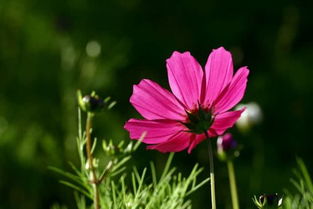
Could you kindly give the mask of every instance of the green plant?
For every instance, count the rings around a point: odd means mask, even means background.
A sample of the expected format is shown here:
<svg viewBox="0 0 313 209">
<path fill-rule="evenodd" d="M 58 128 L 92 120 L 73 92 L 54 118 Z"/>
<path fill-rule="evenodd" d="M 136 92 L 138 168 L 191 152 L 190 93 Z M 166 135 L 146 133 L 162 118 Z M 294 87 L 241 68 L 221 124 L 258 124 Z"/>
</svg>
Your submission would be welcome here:
<svg viewBox="0 0 313 209">
<path fill-rule="evenodd" d="M 312 179 L 302 159 L 298 158 L 297 159 L 298 169 L 294 171 L 295 175 L 295 178 L 292 178 L 291 181 L 295 189 L 295 192 L 286 191 L 286 196 L 284 199 L 283 209 L 313 209 L 313 188 Z"/>
<path fill-rule="evenodd" d="M 68 172 L 54 167 L 49 168 L 67 178 L 60 181 L 61 183 L 70 187 L 75 190 L 75 197 L 78 209 L 96 208 L 107 209 L 173 209 L 177 208 L 184 209 L 191 209 L 191 201 L 187 199 L 190 194 L 209 181 L 208 178 L 198 183 L 197 178 L 203 169 L 195 165 L 188 177 L 185 177 L 174 168 L 171 165 L 174 153 L 170 154 L 166 164 L 160 177 L 158 177 L 156 171 L 154 163 L 150 162 L 150 169 L 145 168 L 141 172 L 134 166 L 131 173 L 126 172 L 133 152 L 137 150 L 145 134 L 137 142 L 131 141 L 128 144 L 123 141 L 115 145 L 112 140 L 108 141 L 103 140 L 101 156 L 95 157 L 94 152 L 96 148 L 98 139 L 91 140 L 91 130 L 92 132 L 90 117 L 90 112 L 87 113 L 86 131 L 82 132 L 81 117 L 81 111 L 79 108 L 78 115 L 79 124 L 78 131 L 78 136 L 76 141 L 80 162 L 80 168 L 71 163 L 72 172 Z M 88 140 L 92 141 L 90 150 L 86 149 Z M 54 208 L 61 208 L 55 204 Z M 92 156 L 92 161 L 90 161 L 90 156 Z M 92 162 L 92 167 L 89 163 Z"/>
</svg>

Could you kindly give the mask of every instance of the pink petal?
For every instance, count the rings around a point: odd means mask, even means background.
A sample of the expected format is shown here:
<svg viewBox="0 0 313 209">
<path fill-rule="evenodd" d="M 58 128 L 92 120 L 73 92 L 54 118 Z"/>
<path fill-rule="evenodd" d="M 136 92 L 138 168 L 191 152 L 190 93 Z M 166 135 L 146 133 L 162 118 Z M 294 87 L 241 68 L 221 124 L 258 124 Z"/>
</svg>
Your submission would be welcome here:
<svg viewBox="0 0 313 209">
<path fill-rule="evenodd" d="M 200 143 L 206 139 L 208 138 L 204 135 L 206 134 L 195 134 L 191 140 L 191 141 L 190 145 L 188 149 L 188 153 L 190 154 L 193 149 Z M 211 128 L 207 131 L 209 138 L 212 138 L 218 136 L 218 135 L 214 129 Z M 207 139 L 210 140 L 211 140 L 211 139 Z"/>
<path fill-rule="evenodd" d="M 181 53 L 177 52 L 174 52 L 171 57 L 167 61 L 167 70 L 168 74 L 169 84 L 174 95 L 185 105 L 188 110 L 191 110 L 197 107 L 200 99 L 201 87 L 202 85 L 203 71 L 200 65 L 194 57 L 188 52 Z"/>
<path fill-rule="evenodd" d="M 247 67 L 241 67 L 236 73 L 230 84 L 219 96 L 214 103 L 213 108 L 213 112 L 215 113 L 219 113 L 224 112 L 230 109 L 238 103 L 243 97 L 245 92 L 247 81 L 247 77 L 249 73 L 249 71 Z"/>
<path fill-rule="evenodd" d="M 216 115 L 213 123 L 211 127 L 209 128 L 215 131 L 217 135 L 222 135 L 227 129 L 232 127 L 239 118 L 241 114 L 245 109 L 244 107 L 243 109 L 236 111 L 232 111 L 223 113 Z"/>
<path fill-rule="evenodd" d="M 153 149 L 157 150 L 161 152 L 177 152 L 181 151 L 185 149 L 189 146 L 191 138 L 193 134 L 192 133 L 184 132 L 180 132 L 175 135 L 171 137 L 168 141 L 155 145 L 151 145 L 146 148 L 149 149 Z"/>
<path fill-rule="evenodd" d="M 190 154 L 193 149 L 200 143 L 204 140 L 206 139 L 206 138 L 205 134 L 196 134 L 198 135 L 193 135 L 193 137 L 192 137 L 190 145 L 188 149 L 188 153 Z"/>
<path fill-rule="evenodd" d="M 233 74 L 233 65 L 231 53 L 222 47 L 213 50 L 209 56 L 207 62 L 205 66 L 205 89 L 202 93 L 202 104 L 206 104 L 208 106 L 212 105 L 214 101 L 223 90 L 230 82 L 232 78 Z"/>
<path fill-rule="evenodd" d="M 177 100 L 173 94 L 156 83 L 148 79 L 144 79 L 137 85 L 133 85 L 133 93 L 130 99 L 130 101 L 139 113 L 146 119 L 153 120 L 162 119 L 185 120 L 185 111 L 183 107 Z"/>
<path fill-rule="evenodd" d="M 171 137 L 177 133 L 185 129 L 185 127 L 180 123 L 175 121 L 169 120 L 145 120 L 131 119 L 125 124 L 124 128 L 129 131 L 131 140 L 132 139 L 139 139 L 142 135 L 144 133 L 146 134 L 143 140 L 144 143 L 152 144 L 161 143 L 166 141 Z"/>
</svg>

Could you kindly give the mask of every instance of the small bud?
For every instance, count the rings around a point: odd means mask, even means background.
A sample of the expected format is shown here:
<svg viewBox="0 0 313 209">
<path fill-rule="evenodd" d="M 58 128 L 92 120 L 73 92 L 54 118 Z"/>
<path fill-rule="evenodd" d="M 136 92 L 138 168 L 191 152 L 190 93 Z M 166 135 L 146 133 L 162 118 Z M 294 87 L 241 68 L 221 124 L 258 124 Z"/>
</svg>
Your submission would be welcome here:
<svg viewBox="0 0 313 209">
<path fill-rule="evenodd" d="M 91 95 L 87 95 L 83 97 L 82 96 L 80 91 L 77 92 L 78 101 L 79 105 L 80 105 L 81 109 L 87 112 L 96 112 L 100 111 L 104 109 L 105 105 L 104 101 L 97 95 L 93 92 Z"/>
<path fill-rule="evenodd" d="M 239 148 L 238 144 L 234 139 L 232 135 L 233 134 L 227 133 L 225 135 L 221 136 L 218 137 L 217 144 L 217 151 L 219 159 L 223 161 L 229 160 L 235 158 L 233 157 L 237 157 L 239 154 Z"/>
<path fill-rule="evenodd" d="M 226 151 L 226 152 L 237 147 L 237 143 L 234 139 L 232 135 L 233 134 L 227 133 L 224 135 L 219 137 L 217 142 L 218 144 L 218 148 L 224 150 L 222 151 Z"/>
<path fill-rule="evenodd" d="M 251 103 L 244 104 L 240 104 L 234 109 L 238 110 L 244 108 L 242 107 L 246 107 L 246 110 L 242 113 L 240 117 L 237 121 L 236 124 L 239 129 L 240 130 L 244 132 L 248 130 L 253 127 L 253 126 L 258 124 L 262 121 L 263 117 L 262 111 L 259 105 L 255 102 L 251 102 Z"/>
<path fill-rule="evenodd" d="M 279 208 L 282 204 L 282 202 L 283 198 L 279 195 L 276 193 L 274 194 L 264 194 L 260 196 L 259 196 L 258 200 L 255 195 L 253 199 L 255 205 L 260 209 L 274 209 Z"/>
<path fill-rule="evenodd" d="M 99 165 L 99 159 L 95 158 L 94 158 L 92 162 L 93 166 L 93 168 L 97 168 Z M 88 160 L 85 165 L 85 169 L 88 170 L 92 169 L 91 168 L 89 161 L 90 160 Z"/>
</svg>

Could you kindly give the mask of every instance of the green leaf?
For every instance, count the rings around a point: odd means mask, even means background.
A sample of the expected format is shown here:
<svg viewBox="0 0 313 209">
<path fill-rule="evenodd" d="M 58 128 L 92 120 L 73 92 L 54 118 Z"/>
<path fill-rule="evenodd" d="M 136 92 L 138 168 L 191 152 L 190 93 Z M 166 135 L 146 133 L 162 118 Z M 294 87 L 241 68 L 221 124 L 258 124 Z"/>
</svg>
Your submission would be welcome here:
<svg viewBox="0 0 313 209">
<path fill-rule="evenodd" d="M 59 181 L 62 185 L 63 184 L 74 189 L 75 190 L 80 192 L 91 199 L 93 199 L 91 194 L 90 194 L 86 191 L 84 190 L 80 187 L 71 183 L 66 181 L 61 180 Z"/>
</svg>

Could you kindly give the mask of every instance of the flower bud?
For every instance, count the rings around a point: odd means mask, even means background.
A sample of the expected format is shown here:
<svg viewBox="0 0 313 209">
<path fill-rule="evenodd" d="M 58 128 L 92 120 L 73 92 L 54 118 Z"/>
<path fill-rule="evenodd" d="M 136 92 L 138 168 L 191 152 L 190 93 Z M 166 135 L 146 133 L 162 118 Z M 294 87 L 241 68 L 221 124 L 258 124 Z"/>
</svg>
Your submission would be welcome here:
<svg viewBox="0 0 313 209">
<path fill-rule="evenodd" d="M 82 96 L 80 91 L 78 91 L 77 94 L 78 98 L 78 102 L 82 110 L 86 111 L 87 112 L 96 112 L 100 111 L 104 109 L 105 105 L 104 101 L 97 95 L 93 92 L 91 95 L 87 95 L 83 97 Z"/>
<path fill-rule="evenodd" d="M 282 204 L 282 202 L 283 198 L 279 195 L 276 193 L 274 194 L 264 194 L 260 196 L 259 197 L 258 199 L 254 196 L 253 200 L 255 205 L 260 209 L 274 209 L 279 208 Z"/>
<path fill-rule="evenodd" d="M 263 117 L 262 111 L 259 105 L 255 102 L 252 102 L 247 104 L 242 104 L 238 105 L 235 109 L 241 109 L 246 106 L 246 110 L 242 113 L 240 117 L 237 121 L 236 124 L 240 131 L 246 131 L 253 127 L 254 125 L 258 124 L 262 121 Z"/>
<path fill-rule="evenodd" d="M 238 144 L 234 139 L 232 135 L 233 134 L 227 133 L 225 135 L 221 136 L 218 137 L 217 144 L 217 151 L 219 159 L 223 161 L 229 160 L 235 158 L 233 157 L 237 157 L 239 154 L 239 148 Z"/>
</svg>

